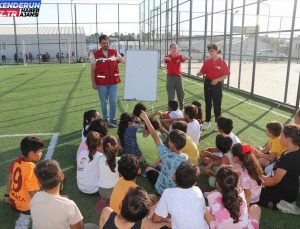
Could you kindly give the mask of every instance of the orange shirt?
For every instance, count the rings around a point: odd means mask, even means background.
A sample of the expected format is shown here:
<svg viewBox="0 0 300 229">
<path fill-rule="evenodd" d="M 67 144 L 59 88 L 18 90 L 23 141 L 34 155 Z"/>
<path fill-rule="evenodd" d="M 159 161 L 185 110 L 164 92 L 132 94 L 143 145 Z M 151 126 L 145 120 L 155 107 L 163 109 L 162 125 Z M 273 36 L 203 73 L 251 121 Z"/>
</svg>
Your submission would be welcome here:
<svg viewBox="0 0 300 229">
<path fill-rule="evenodd" d="M 29 192 L 39 190 L 40 188 L 38 181 L 34 173 L 34 169 L 36 165 L 32 162 L 28 162 L 24 160 L 24 158 L 20 156 L 20 157 L 15 160 L 11 166 L 10 165 L 9 171 L 12 176 L 12 181 L 9 193 L 9 197 L 13 207 L 18 210 L 21 211 L 28 211 L 29 209 L 29 203 L 31 199 Z"/>
<path fill-rule="evenodd" d="M 121 209 L 121 205 L 124 198 L 126 194 L 130 188 L 134 188 L 138 186 L 135 182 L 136 181 L 128 181 L 126 180 L 122 177 L 120 177 L 116 185 L 113 190 L 110 200 L 110 207 L 118 214 L 120 213 Z"/>
</svg>

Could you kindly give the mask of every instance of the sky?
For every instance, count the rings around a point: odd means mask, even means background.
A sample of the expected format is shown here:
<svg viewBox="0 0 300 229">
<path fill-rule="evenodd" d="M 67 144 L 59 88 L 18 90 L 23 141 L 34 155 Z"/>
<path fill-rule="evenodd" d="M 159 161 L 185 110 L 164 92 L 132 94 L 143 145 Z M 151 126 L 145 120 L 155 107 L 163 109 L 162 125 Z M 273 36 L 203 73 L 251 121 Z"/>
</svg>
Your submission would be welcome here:
<svg viewBox="0 0 300 229">
<path fill-rule="evenodd" d="M 110 34 L 118 31 L 117 2 L 120 6 L 120 33 L 139 33 L 139 4 L 143 1 L 139 0 L 73 0 L 73 4 L 77 4 L 77 18 L 78 26 L 83 26 L 85 30 L 86 34 L 91 34 L 97 31 Z M 268 0 L 261 4 L 261 11 L 259 21 L 261 31 L 272 31 L 281 29 L 286 30 L 290 29 L 291 27 L 294 0 Z M 40 26 L 57 26 L 57 8 L 56 4 L 45 4 L 48 3 L 60 3 L 59 8 L 60 20 L 61 26 L 71 27 L 72 20 L 71 13 L 71 8 L 69 4 L 60 4 L 63 3 L 70 3 L 71 0 L 42 0 L 42 4 L 39 19 Z M 256 22 L 256 5 L 246 7 L 246 11 L 245 26 L 255 26 Z M 213 29 L 215 35 L 224 31 L 224 13 L 214 14 L 214 25 Z M 193 18 L 203 14 L 204 10 L 204 0 L 193 0 Z M 204 29 L 204 17 L 193 20 L 193 35 L 199 35 Z M 180 13 L 181 20 L 185 20 L 189 18 L 189 3 L 182 4 L 179 10 L 184 12 Z M 242 8 L 234 11 L 234 26 L 241 26 L 242 16 Z M 25 26 L 29 23 L 36 23 L 36 18 L 16 18 L 17 24 Z M 214 11 L 224 10 L 224 0 L 214 0 Z M 188 31 L 189 25 L 187 21 L 180 24 L 181 35 L 188 35 Z M 297 15 L 295 28 L 300 30 L 300 3 L 298 0 Z M 11 24 L 13 19 L 0 17 L 0 24 Z M 105 5 L 98 5 L 98 10 L 97 14 L 98 22 L 98 28 L 96 28 L 96 10 L 95 3 L 105 3 Z M 235 0 L 235 6 L 241 6 L 244 0 Z M 210 32 L 211 17 L 209 15 L 208 20 L 208 31 Z M 212 0 L 208 0 L 208 12 L 211 8 Z M 289 37 L 290 33 L 281 33 L 281 37 Z M 246 0 L 246 3 L 254 2 L 257 0 Z M 162 22 L 165 23 L 165 15 L 164 13 Z M 278 36 L 278 32 L 270 35 Z M 296 32 L 295 36 L 300 35 L 300 32 Z M 152 6 L 154 0 L 150 0 Z M 230 9 L 230 0 L 228 0 Z M 162 8 L 166 7 L 164 3 Z M 184 3 L 184 0 L 179 1 Z M 156 1 L 156 6 L 159 1 Z M 79 3 L 86 3 L 84 5 Z M 227 14 L 230 16 L 230 12 Z"/>
</svg>

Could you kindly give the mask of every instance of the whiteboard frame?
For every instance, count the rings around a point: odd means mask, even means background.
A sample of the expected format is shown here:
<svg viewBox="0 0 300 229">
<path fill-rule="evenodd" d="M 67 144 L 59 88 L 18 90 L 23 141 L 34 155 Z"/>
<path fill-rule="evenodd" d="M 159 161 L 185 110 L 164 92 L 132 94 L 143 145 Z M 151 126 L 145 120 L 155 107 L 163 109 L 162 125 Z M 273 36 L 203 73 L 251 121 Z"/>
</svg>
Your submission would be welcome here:
<svg viewBox="0 0 300 229">
<path fill-rule="evenodd" d="M 158 59 L 156 66 L 157 67 L 157 71 L 156 86 L 156 92 L 155 97 L 157 98 L 153 101 L 149 100 L 140 100 L 135 98 L 131 99 L 125 99 L 125 91 L 126 87 L 125 86 L 126 82 L 126 78 L 127 64 L 125 63 L 124 81 L 124 86 L 123 101 L 133 101 L 150 102 L 157 102 L 158 100 L 158 86 L 159 70 L 159 61 L 160 63 L 159 56 L 159 51 L 157 50 L 127 50 L 126 53 L 126 55 L 128 51 L 139 52 L 153 52 L 157 53 Z"/>
</svg>

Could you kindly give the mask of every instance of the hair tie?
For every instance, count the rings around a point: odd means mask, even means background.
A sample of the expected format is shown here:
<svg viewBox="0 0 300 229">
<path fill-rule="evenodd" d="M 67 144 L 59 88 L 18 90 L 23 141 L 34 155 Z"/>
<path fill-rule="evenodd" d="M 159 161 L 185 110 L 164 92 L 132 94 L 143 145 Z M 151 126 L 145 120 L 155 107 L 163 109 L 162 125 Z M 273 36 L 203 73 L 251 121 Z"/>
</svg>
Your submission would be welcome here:
<svg viewBox="0 0 300 229">
<path fill-rule="evenodd" d="M 252 147 L 250 146 L 252 145 L 242 145 L 242 153 L 243 155 L 250 154 L 254 151 Z"/>
</svg>

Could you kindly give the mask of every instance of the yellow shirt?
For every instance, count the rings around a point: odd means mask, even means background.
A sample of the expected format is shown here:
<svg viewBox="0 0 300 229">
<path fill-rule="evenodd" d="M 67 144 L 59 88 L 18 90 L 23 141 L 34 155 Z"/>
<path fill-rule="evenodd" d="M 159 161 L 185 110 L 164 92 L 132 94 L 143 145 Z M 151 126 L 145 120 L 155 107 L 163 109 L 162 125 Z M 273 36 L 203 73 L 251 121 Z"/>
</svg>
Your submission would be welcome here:
<svg viewBox="0 0 300 229">
<path fill-rule="evenodd" d="M 130 188 L 134 188 L 138 186 L 135 182 L 136 181 L 128 181 L 126 180 L 122 177 L 120 177 L 116 185 L 113 190 L 110 200 L 110 207 L 118 214 L 120 213 L 121 209 L 121 205 L 124 198 L 126 194 Z"/>
<path fill-rule="evenodd" d="M 281 154 L 285 152 L 288 149 L 285 146 L 281 145 L 280 141 L 280 137 L 275 137 L 277 138 L 271 139 L 270 138 L 269 142 L 270 147 L 271 145 L 270 152 L 275 154 L 277 158 L 278 157 L 282 155 Z"/>
<path fill-rule="evenodd" d="M 17 158 L 10 167 L 10 172 L 12 176 L 12 182 L 10 187 L 9 196 L 11 202 L 13 207 L 18 210 L 21 211 L 28 211 L 29 209 L 29 203 L 31 199 L 29 192 L 36 191 L 40 189 L 40 187 L 37 179 L 34 173 L 34 170 L 36 166 L 34 163 L 25 161 L 22 157 Z"/>
<path fill-rule="evenodd" d="M 186 144 L 181 150 L 181 152 L 187 154 L 188 156 L 189 161 L 194 164 L 197 165 L 199 164 L 199 151 L 196 144 L 193 140 L 192 138 L 187 135 L 186 136 Z"/>
</svg>

